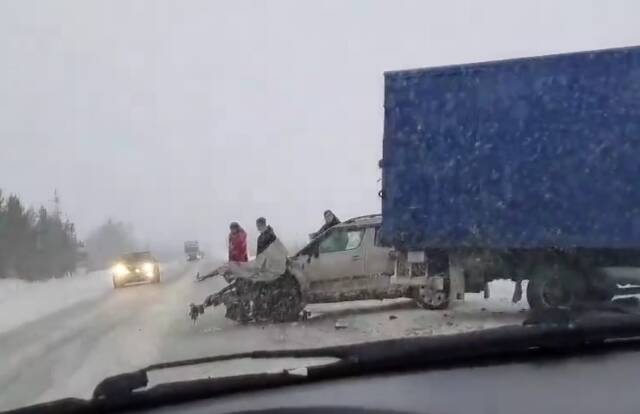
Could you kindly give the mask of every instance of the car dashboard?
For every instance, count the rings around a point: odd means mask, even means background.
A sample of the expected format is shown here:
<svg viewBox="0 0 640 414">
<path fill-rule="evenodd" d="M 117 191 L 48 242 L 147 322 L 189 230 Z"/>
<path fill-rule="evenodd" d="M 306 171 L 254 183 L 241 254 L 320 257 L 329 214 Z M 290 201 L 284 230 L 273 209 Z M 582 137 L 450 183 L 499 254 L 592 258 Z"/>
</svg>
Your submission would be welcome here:
<svg viewBox="0 0 640 414">
<path fill-rule="evenodd" d="M 472 413 L 476 414 L 521 413 L 571 413 L 592 414 L 633 413 L 640 412 L 640 394 L 637 389 L 640 364 L 640 352 L 627 350 L 612 353 L 499 364 L 420 371 L 387 373 L 382 375 L 361 376 L 236 394 L 154 409 L 146 412 L 219 413 L 257 412 L 272 413 L 366 413 L 389 412 L 418 413 Z"/>
</svg>

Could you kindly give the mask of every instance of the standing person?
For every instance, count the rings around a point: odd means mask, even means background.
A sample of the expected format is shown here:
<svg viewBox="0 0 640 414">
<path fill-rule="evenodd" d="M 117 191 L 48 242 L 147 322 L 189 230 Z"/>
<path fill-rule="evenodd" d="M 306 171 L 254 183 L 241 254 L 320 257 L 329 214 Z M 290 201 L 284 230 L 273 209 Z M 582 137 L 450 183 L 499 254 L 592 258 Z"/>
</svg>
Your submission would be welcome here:
<svg viewBox="0 0 640 414">
<path fill-rule="evenodd" d="M 314 239 L 325 231 L 336 225 L 341 223 L 341 222 L 334 213 L 330 210 L 326 210 L 324 213 L 324 218 L 325 222 L 321 228 L 315 233 L 311 233 L 311 238 Z"/>
<path fill-rule="evenodd" d="M 247 245 L 247 237 L 246 233 L 242 228 L 237 222 L 232 222 L 230 225 L 230 230 L 228 242 L 229 256 L 228 260 L 231 262 L 248 262 Z"/>
<path fill-rule="evenodd" d="M 256 255 L 259 255 L 276 240 L 276 236 L 271 226 L 267 225 L 265 217 L 261 217 L 256 220 L 257 229 L 260 233 L 257 242 L 257 250 Z"/>
</svg>

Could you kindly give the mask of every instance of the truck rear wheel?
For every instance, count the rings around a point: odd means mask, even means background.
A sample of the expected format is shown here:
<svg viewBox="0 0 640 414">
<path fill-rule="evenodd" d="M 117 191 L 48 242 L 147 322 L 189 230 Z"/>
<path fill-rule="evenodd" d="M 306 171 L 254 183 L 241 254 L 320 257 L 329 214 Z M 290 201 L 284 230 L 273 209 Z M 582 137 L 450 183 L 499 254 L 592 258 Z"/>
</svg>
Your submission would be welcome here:
<svg viewBox="0 0 640 414">
<path fill-rule="evenodd" d="M 584 299 L 586 295 L 586 282 L 584 276 L 577 271 L 565 265 L 558 264 L 537 267 L 531 275 L 526 292 L 528 302 L 531 309 L 545 309 L 569 307 Z"/>
<path fill-rule="evenodd" d="M 587 296 L 589 300 L 597 302 L 607 302 L 613 299 L 617 292 L 617 284 L 615 280 L 607 276 L 606 274 L 599 270 L 594 268 L 586 269 L 586 273 L 588 277 L 587 284 Z"/>
</svg>

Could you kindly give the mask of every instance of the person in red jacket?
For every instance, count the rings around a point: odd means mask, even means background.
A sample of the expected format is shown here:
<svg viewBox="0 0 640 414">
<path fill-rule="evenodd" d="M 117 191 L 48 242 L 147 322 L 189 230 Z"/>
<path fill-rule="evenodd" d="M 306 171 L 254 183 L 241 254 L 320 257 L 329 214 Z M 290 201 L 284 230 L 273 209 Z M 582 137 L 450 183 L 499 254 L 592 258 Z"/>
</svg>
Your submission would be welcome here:
<svg viewBox="0 0 640 414">
<path fill-rule="evenodd" d="M 230 225 L 229 241 L 228 245 L 229 251 L 229 262 L 248 262 L 247 245 L 247 237 L 246 233 L 237 222 L 232 222 Z"/>
</svg>

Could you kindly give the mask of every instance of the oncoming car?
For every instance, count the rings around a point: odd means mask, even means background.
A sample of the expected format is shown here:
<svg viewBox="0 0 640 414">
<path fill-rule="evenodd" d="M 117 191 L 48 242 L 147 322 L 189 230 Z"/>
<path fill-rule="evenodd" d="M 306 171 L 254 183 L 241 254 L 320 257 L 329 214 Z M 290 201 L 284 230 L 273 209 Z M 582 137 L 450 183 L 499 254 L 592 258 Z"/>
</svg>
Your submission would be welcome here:
<svg viewBox="0 0 640 414">
<path fill-rule="evenodd" d="M 153 283 L 160 283 L 160 274 L 159 265 L 156 259 L 152 256 L 150 252 L 146 251 L 144 252 L 136 252 L 123 255 L 117 263 L 113 267 L 112 271 L 113 275 L 112 278 L 114 288 L 118 288 L 130 283 L 140 283 L 144 282 Z"/>
</svg>

